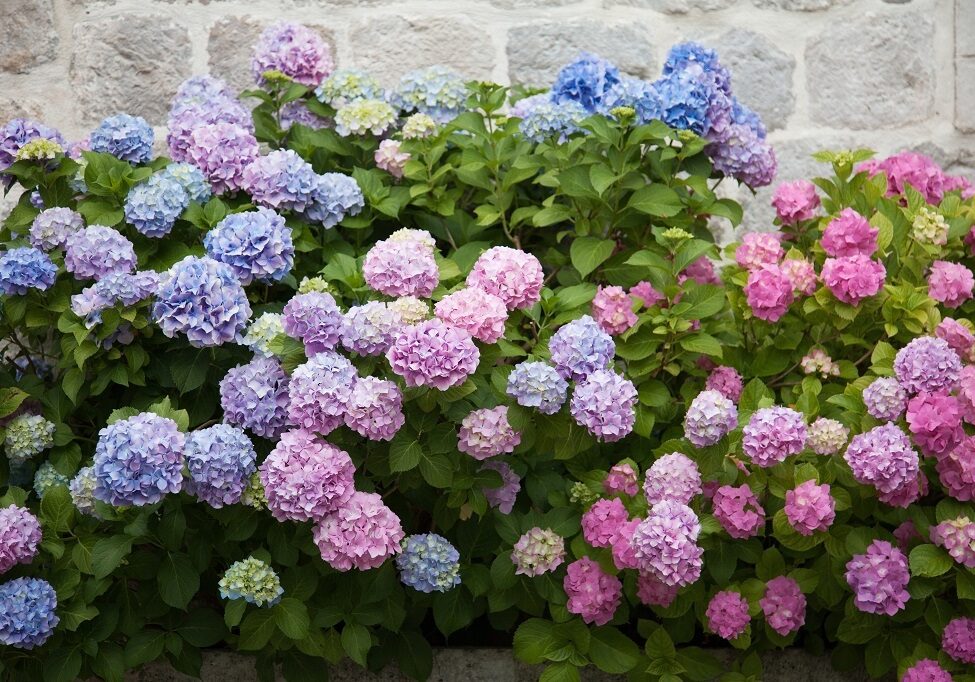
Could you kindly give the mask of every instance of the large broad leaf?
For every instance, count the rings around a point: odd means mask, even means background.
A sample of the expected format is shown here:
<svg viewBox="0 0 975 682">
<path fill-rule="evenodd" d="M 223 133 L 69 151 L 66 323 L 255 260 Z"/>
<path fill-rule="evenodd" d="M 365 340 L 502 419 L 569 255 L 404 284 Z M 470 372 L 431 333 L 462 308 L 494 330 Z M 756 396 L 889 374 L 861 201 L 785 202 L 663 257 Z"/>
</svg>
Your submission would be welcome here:
<svg viewBox="0 0 975 682">
<path fill-rule="evenodd" d="M 300 640 L 307 636 L 309 629 L 310 621 L 307 608 L 304 603 L 294 598 L 286 597 L 273 607 L 276 623 L 279 630 L 291 639 Z"/>
<path fill-rule="evenodd" d="M 631 671 L 639 660 L 640 654 L 638 647 L 631 639 L 613 627 L 599 627 L 592 630 L 588 656 L 599 669 L 611 674 L 622 674 Z"/>
<path fill-rule="evenodd" d="M 564 640 L 556 635 L 554 626 L 551 622 L 537 618 L 532 618 L 521 624 L 515 633 L 514 640 L 514 652 L 517 658 L 525 663 L 536 664 L 544 662 L 551 653 L 559 649 L 565 644 Z"/>
<path fill-rule="evenodd" d="M 677 215 L 682 209 L 680 197 L 672 188 L 662 184 L 652 184 L 637 190 L 631 197 L 627 206 L 645 214 L 657 217 L 671 217 Z"/>
<path fill-rule="evenodd" d="M 942 549 L 932 544 L 924 544 L 916 547 L 910 552 L 909 562 L 912 575 L 923 577 L 936 577 L 942 575 L 951 569 L 954 560 Z"/>
<path fill-rule="evenodd" d="M 199 589 L 200 583 L 200 577 L 190 558 L 186 554 L 171 552 L 164 558 L 157 577 L 160 596 L 165 603 L 176 608 L 185 609 L 191 599 Z"/>
<path fill-rule="evenodd" d="M 574 240 L 570 248 L 570 257 L 572 264 L 580 274 L 584 278 L 606 261 L 612 255 L 616 245 L 614 241 L 606 239 L 600 239 L 593 237 L 581 237 Z"/>
<path fill-rule="evenodd" d="M 111 536 L 97 541 L 92 550 L 91 563 L 93 572 L 96 578 L 104 578 L 113 572 L 121 563 L 124 557 L 128 555 L 132 547 L 132 538 L 124 536 Z"/>
</svg>

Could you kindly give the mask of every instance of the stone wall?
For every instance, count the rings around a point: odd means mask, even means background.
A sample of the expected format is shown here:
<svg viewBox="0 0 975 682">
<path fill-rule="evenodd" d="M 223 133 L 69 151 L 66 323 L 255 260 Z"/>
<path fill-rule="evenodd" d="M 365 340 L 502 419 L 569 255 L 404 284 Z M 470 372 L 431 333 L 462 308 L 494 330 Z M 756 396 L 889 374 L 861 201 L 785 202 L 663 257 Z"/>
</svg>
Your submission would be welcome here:
<svg viewBox="0 0 975 682">
<path fill-rule="evenodd" d="M 883 152 L 917 147 L 958 173 L 975 168 L 975 0 L 2 0 L 4 19 L 0 24 L 0 121 L 21 115 L 38 117 L 77 138 L 105 115 L 124 110 L 162 126 L 168 101 L 180 81 L 190 74 L 210 71 L 246 88 L 250 46 L 264 25 L 285 17 L 318 27 L 334 46 L 338 65 L 364 67 L 391 84 L 406 70 L 437 63 L 449 64 L 470 77 L 547 85 L 559 66 L 585 48 L 611 59 L 628 73 L 653 79 L 669 45 L 683 39 L 696 39 L 718 48 L 723 61 L 733 68 L 735 90 L 743 101 L 763 115 L 776 144 L 783 181 L 817 171 L 808 153 L 822 147 L 868 146 Z M 746 198 L 749 228 L 768 227 L 768 189 Z"/>
</svg>

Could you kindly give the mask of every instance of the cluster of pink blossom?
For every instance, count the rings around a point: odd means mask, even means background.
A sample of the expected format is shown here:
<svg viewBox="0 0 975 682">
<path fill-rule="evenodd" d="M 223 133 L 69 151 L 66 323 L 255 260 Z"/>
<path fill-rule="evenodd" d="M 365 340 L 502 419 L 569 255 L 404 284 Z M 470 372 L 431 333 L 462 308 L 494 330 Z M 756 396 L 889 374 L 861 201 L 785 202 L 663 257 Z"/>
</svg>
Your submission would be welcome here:
<svg viewBox="0 0 975 682">
<path fill-rule="evenodd" d="M 805 622 L 806 599 L 800 588 L 799 584 L 792 578 L 785 576 L 778 576 L 766 582 L 766 592 L 759 602 L 769 627 L 783 637 L 799 630 Z"/>
<path fill-rule="evenodd" d="M 505 453 L 511 453 L 521 440 L 520 434 L 511 427 L 508 421 L 508 409 L 505 405 L 492 408 L 484 408 L 473 411 L 462 420 L 458 435 L 458 449 L 479 461 Z"/>
<path fill-rule="evenodd" d="M 683 454 L 674 452 L 658 458 L 646 471 L 644 483 L 644 492 L 648 503 L 652 506 L 666 500 L 671 500 L 684 504 L 689 504 L 691 499 L 702 492 L 701 477 L 697 466 L 693 460 Z"/>
<path fill-rule="evenodd" d="M 827 530 L 835 519 L 835 502 L 830 493 L 830 486 L 826 484 L 820 485 L 814 480 L 807 480 L 802 483 L 792 490 L 786 492 L 785 501 L 785 513 L 791 526 L 800 534 L 806 536 Z"/>
<path fill-rule="evenodd" d="M 775 190 L 771 202 L 782 225 L 794 225 L 800 222 L 810 220 L 814 218 L 821 204 L 815 185 L 811 181 L 801 179 L 793 182 L 785 182 L 778 185 Z"/>
<path fill-rule="evenodd" d="M 735 639 L 744 633 L 748 627 L 750 620 L 747 601 L 740 593 L 733 591 L 719 591 L 711 599 L 706 610 L 706 615 L 708 622 L 708 628 L 714 633 L 727 640 Z"/>
<path fill-rule="evenodd" d="M 612 335 L 620 335 L 635 325 L 638 319 L 633 309 L 635 299 L 619 286 L 600 286 L 592 302 L 592 313 L 593 317 L 604 331 Z"/>
<path fill-rule="evenodd" d="M 588 557 L 583 557 L 568 565 L 563 584 L 568 599 L 566 607 L 569 612 L 580 615 L 584 622 L 597 625 L 604 625 L 611 620 L 621 601 L 622 595 L 622 583 L 618 578 L 603 571 L 599 564 Z"/>
<path fill-rule="evenodd" d="M 944 548 L 956 562 L 970 569 L 975 568 L 975 526 L 966 515 L 955 519 L 949 519 L 934 526 L 929 530 L 932 542 Z"/>
<path fill-rule="evenodd" d="M 604 489 L 607 494 L 621 494 L 629 496 L 635 495 L 639 491 L 638 477 L 637 472 L 631 464 L 625 462 L 613 465 L 604 480 Z"/>
<path fill-rule="evenodd" d="M 764 527 L 766 518 L 764 509 L 755 494 L 746 483 L 737 487 L 726 485 L 718 487 L 714 492 L 712 498 L 714 516 L 730 536 L 737 539 L 746 539 L 754 536 Z"/>
</svg>

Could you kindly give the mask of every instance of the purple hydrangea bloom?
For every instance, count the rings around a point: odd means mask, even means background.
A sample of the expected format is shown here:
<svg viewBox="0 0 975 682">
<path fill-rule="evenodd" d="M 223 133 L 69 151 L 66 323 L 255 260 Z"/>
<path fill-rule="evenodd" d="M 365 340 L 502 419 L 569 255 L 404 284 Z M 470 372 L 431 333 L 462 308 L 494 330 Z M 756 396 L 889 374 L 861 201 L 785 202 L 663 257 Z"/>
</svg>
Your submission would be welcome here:
<svg viewBox="0 0 975 682">
<path fill-rule="evenodd" d="M 854 477 L 859 483 L 873 486 L 881 493 L 890 494 L 900 490 L 917 480 L 919 469 L 919 458 L 908 437 L 896 424 L 887 423 L 853 437 L 844 455 L 845 460 L 852 470 Z"/>
<path fill-rule="evenodd" d="M 193 347 L 215 346 L 238 339 L 246 326 L 251 314 L 251 308 L 241 284 L 229 266 L 207 257 L 188 256 L 175 264 L 162 276 L 152 312 L 154 318 L 166 336 L 172 338 L 178 333 L 185 335 Z"/>
<path fill-rule="evenodd" d="M 952 682 L 953 678 L 937 661 L 930 659 L 922 659 L 906 670 L 901 678 L 901 682 Z"/>
<path fill-rule="evenodd" d="M 876 379 L 863 390 L 862 397 L 868 413 L 873 417 L 879 420 L 890 421 L 897 421 L 905 411 L 908 400 L 908 394 L 896 379 L 892 377 L 881 377 Z"/>
<path fill-rule="evenodd" d="M 141 117 L 124 114 L 119 114 L 105 118 L 89 135 L 90 151 L 108 153 L 123 161 L 135 164 L 143 164 L 151 160 L 154 137 L 153 129 L 146 120 Z"/>
<path fill-rule="evenodd" d="M 250 284 L 255 279 L 264 282 L 279 281 L 288 274 L 293 266 L 294 252 L 291 227 L 286 226 L 284 218 L 272 210 L 261 207 L 253 211 L 234 213 L 227 216 L 204 236 L 204 246 L 208 255 L 215 260 L 228 265 L 244 285 Z"/>
<path fill-rule="evenodd" d="M 344 419 L 346 426 L 370 440 L 390 441 L 406 421 L 402 409 L 402 394 L 395 383 L 373 377 L 363 377 L 356 379 L 346 405 Z"/>
<path fill-rule="evenodd" d="M 696 515 L 690 508 L 675 502 L 667 501 L 654 506 L 646 519 L 640 522 L 633 533 L 630 544 L 642 571 L 651 573 L 664 584 L 670 586 L 680 586 L 692 584 L 700 577 L 703 551 L 696 543 L 700 530 L 700 524 Z"/>
<path fill-rule="evenodd" d="M 735 368 L 728 366 L 717 366 L 712 370 L 707 378 L 705 386 L 707 390 L 713 390 L 717 391 L 733 402 L 737 403 L 743 390 L 743 380 L 741 376 Z"/>
<path fill-rule="evenodd" d="M 753 413 L 748 423 L 743 430 L 742 448 L 744 453 L 752 462 L 761 467 L 771 467 L 802 451 L 805 446 L 807 435 L 807 429 L 804 416 L 800 413 L 789 408 L 777 406 L 760 409 Z"/>
<path fill-rule="evenodd" d="M 144 412 L 112 424 L 100 430 L 94 457 L 94 472 L 96 479 L 95 498 L 113 506 L 141 506 L 158 502 L 167 494 L 181 491 L 183 459 L 185 440 L 174 421 L 152 413 Z"/>
<path fill-rule="evenodd" d="M 682 504 L 689 504 L 691 499 L 702 492 L 701 477 L 697 466 L 693 460 L 683 454 L 674 452 L 663 456 L 654 461 L 646 472 L 643 489 L 648 503 L 652 506 L 666 500 L 676 501 Z"/>
<path fill-rule="evenodd" d="M 167 126 L 167 142 L 170 157 L 175 161 L 181 163 L 192 162 L 194 158 L 203 158 L 203 150 L 197 148 L 199 143 L 193 140 L 193 132 L 198 128 L 220 123 L 238 127 L 243 131 L 254 133 L 250 110 L 246 108 L 237 100 L 229 97 L 219 97 L 205 102 L 192 101 L 185 103 L 175 102 L 170 111 Z M 240 136 L 240 132 L 234 131 L 235 136 Z"/>
<path fill-rule="evenodd" d="M 400 108 L 403 113 L 421 112 L 428 115 L 438 123 L 447 123 L 461 113 L 464 109 L 468 93 L 464 78 L 449 68 L 437 65 L 412 71 L 404 75 L 390 98 L 392 104 Z"/>
<path fill-rule="evenodd" d="M 376 243 L 366 254 L 362 267 L 362 272 L 366 282 L 372 289 L 392 297 L 411 295 L 421 297 L 429 297 L 439 283 L 439 272 L 432 248 L 411 240 L 401 240 L 387 239 Z"/>
<path fill-rule="evenodd" d="M 231 369 L 221 381 L 219 391 L 225 422 L 245 428 L 262 437 L 275 439 L 289 425 L 287 411 L 289 403 L 289 379 L 276 359 L 255 356 L 250 362 Z"/>
<path fill-rule="evenodd" d="M 156 238 L 166 236 L 172 229 L 177 219 L 189 204 L 189 196 L 181 184 L 169 176 L 159 173 L 151 176 L 144 182 L 132 187 L 126 197 L 124 207 L 125 219 L 141 233 L 149 237 Z"/>
<path fill-rule="evenodd" d="M 777 162 L 772 146 L 752 129 L 743 125 L 732 124 L 716 143 L 710 145 L 708 149 L 716 171 L 735 178 L 753 188 L 769 185 L 775 177 Z"/>
<path fill-rule="evenodd" d="M 934 526 L 930 530 L 931 542 L 944 548 L 955 561 L 969 569 L 975 569 L 975 526 L 966 515 L 958 518 L 946 520 Z"/>
<path fill-rule="evenodd" d="M 472 338 L 467 332 L 445 324 L 437 318 L 406 327 L 397 335 L 386 355 L 393 372 L 403 377 L 407 386 L 411 387 L 428 385 L 442 391 L 461 384 L 477 369 L 480 353 Z"/>
<path fill-rule="evenodd" d="M 433 533 L 408 536 L 404 539 L 402 551 L 396 558 L 395 562 L 403 584 L 423 593 L 445 592 L 461 584 L 459 557 L 459 552 L 446 538 Z"/>
<path fill-rule="evenodd" d="M 864 554 L 857 554 L 846 564 L 846 579 L 854 593 L 854 604 L 858 610 L 869 613 L 893 616 L 904 608 L 910 596 L 906 588 L 910 578 L 907 559 L 901 550 L 882 540 L 874 540 Z"/>
<path fill-rule="evenodd" d="M 497 471 L 502 479 L 501 487 L 491 488 L 486 487 L 481 489 L 491 507 L 497 508 L 501 513 L 506 515 L 511 513 L 518 494 L 521 488 L 521 479 L 513 470 L 507 462 L 492 459 L 483 463 L 481 467 L 482 471 L 486 469 Z"/>
<path fill-rule="evenodd" d="M 4 295 L 22 295 L 27 293 L 28 289 L 46 290 L 53 285 L 57 277 L 57 268 L 51 260 L 49 256 L 39 249 L 32 247 L 19 247 L 0 252 L 0 292 Z"/>
<path fill-rule="evenodd" d="M 635 407 L 637 392 L 631 381 L 620 375 L 608 370 L 595 370 L 583 381 L 575 386 L 570 403 L 570 411 L 575 421 L 586 428 L 598 439 L 605 442 L 614 442 L 620 440 L 632 431 L 636 419 Z"/>
<path fill-rule="evenodd" d="M 283 327 L 286 334 L 303 342 L 307 354 L 312 355 L 336 348 L 344 328 L 344 318 L 333 297 L 328 293 L 312 291 L 294 296 L 283 308 Z"/>
<path fill-rule="evenodd" d="M 511 453 L 520 443 L 521 435 L 511 427 L 508 421 L 508 409 L 505 405 L 492 408 L 484 408 L 472 411 L 463 419 L 458 434 L 458 450 L 465 453 L 478 460 L 484 460 L 505 453 Z"/>
<path fill-rule="evenodd" d="M 620 82 L 621 76 L 618 68 L 610 62 L 595 55 L 583 52 L 578 59 L 564 66 L 558 73 L 552 88 L 551 95 L 553 102 L 560 104 L 568 101 L 577 102 L 589 113 L 601 111 L 612 87 Z"/>
<path fill-rule="evenodd" d="M 311 88 L 318 86 L 332 71 L 334 67 L 330 48 L 323 38 L 315 31 L 303 25 L 291 22 L 281 22 L 268 27 L 263 31 L 254 47 L 251 62 L 251 70 L 256 83 L 264 84 L 263 74 L 268 71 L 278 71 L 295 81 Z"/>
<path fill-rule="evenodd" d="M 63 147 L 67 146 L 67 142 L 58 130 L 29 119 L 17 118 L 9 121 L 0 131 L 0 170 L 6 169 L 16 161 L 18 151 L 27 143 L 36 139 L 46 139 L 56 142 Z M 12 180 L 9 176 L 5 176 L 4 181 L 8 186 Z"/>
<path fill-rule="evenodd" d="M 356 369 L 347 358 L 330 351 L 324 351 L 315 355 L 305 363 L 297 367 L 292 374 L 289 390 L 290 398 L 288 413 L 291 422 L 306 430 L 326 435 L 342 424 L 345 420 L 346 406 L 351 396 L 357 377 Z"/>
<path fill-rule="evenodd" d="M 506 388 L 506 392 L 509 396 L 514 397 L 519 405 L 536 408 L 544 414 L 553 414 L 559 410 L 565 401 L 568 384 L 552 366 L 542 362 L 527 361 L 516 365 L 509 375 Z"/>
<path fill-rule="evenodd" d="M 90 329 L 101 322 L 101 312 L 120 304 L 124 307 L 130 307 L 153 295 L 158 286 L 159 278 L 158 274 L 152 271 L 141 271 L 136 273 L 118 272 L 110 273 L 78 294 L 71 296 L 71 311 L 85 320 L 85 325 Z"/>
<path fill-rule="evenodd" d="M 567 380 L 582 381 L 595 371 L 607 369 L 615 354 L 615 344 L 611 336 L 602 330 L 598 323 L 590 315 L 585 315 L 560 327 L 551 338 L 548 345 L 551 356 L 551 361 L 561 376 Z"/>
<path fill-rule="evenodd" d="M 176 181 L 186 193 L 190 201 L 202 204 L 207 202 L 212 196 L 212 188 L 200 169 L 190 163 L 170 163 L 158 175 Z"/>
<path fill-rule="evenodd" d="M 236 124 L 222 121 L 193 128 L 185 141 L 186 145 L 184 160 L 198 167 L 208 179 L 215 193 L 220 194 L 242 190 L 244 169 L 257 158 L 259 151 L 257 141 L 252 132 L 246 128 Z"/>
<path fill-rule="evenodd" d="M 652 84 L 661 98 L 661 120 L 671 127 L 681 130 L 689 130 L 699 135 L 706 136 L 730 119 L 730 101 L 727 95 L 715 86 L 713 79 L 704 74 L 700 70 L 686 69 L 679 69 L 666 74 Z"/>
<path fill-rule="evenodd" d="M 207 102 L 215 98 L 226 97 L 232 97 L 232 91 L 226 82 L 222 79 L 207 74 L 193 76 L 183 81 L 178 88 L 172 102 L 172 108 L 176 109 L 180 107 Z"/>
<path fill-rule="evenodd" d="M 42 535 L 39 521 L 28 509 L 11 504 L 10 506 L 0 509 L 0 573 L 4 573 L 18 564 L 29 564 L 36 555 Z"/>
<path fill-rule="evenodd" d="M 957 383 L 961 370 L 961 363 L 959 358 L 946 341 L 935 337 L 925 336 L 914 339 L 896 354 L 893 367 L 897 378 L 902 387 L 911 395 L 923 391 L 934 393 L 950 391 Z"/>
<path fill-rule="evenodd" d="M 190 433 L 186 440 L 185 458 L 189 474 L 184 490 L 215 508 L 236 504 L 247 485 L 251 475 L 256 469 L 256 452 L 249 438 L 241 429 L 225 424 L 216 425 Z"/>
<path fill-rule="evenodd" d="M 975 664 L 975 618 L 958 617 L 951 620 L 944 629 L 942 637 L 942 648 L 947 655 L 957 661 L 967 664 Z"/>
<path fill-rule="evenodd" d="M 84 223 L 82 215 L 68 208 L 57 207 L 44 210 L 36 216 L 31 226 L 29 236 L 31 245 L 45 251 L 64 247 L 68 236 L 83 229 Z"/>
<path fill-rule="evenodd" d="M 691 443 L 699 447 L 714 445 L 737 426 L 738 417 L 737 408 L 734 403 L 716 390 L 705 390 L 696 396 L 689 407 L 684 422 L 685 436 Z"/>
<path fill-rule="evenodd" d="M 256 204 L 278 210 L 302 213 L 314 204 L 319 181 L 319 177 L 312 166 L 292 150 L 275 150 L 266 155 L 258 157 L 243 170 L 242 186 Z"/>
<path fill-rule="evenodd" d="M 345 315 L 341 333 L 341 341 L 344 348 L 362 355 L 378 355 L 386 352 L 403 325 L 401 317 L 384 302 L 370 301 L 362 305 L 350 307 Z"/>
<path fill-rule="evenodd" d="M 807 602 L 797 582 L 792 578 L 785 576 L 776 576 L 767 582 L 765 594 L 760 600 L 760 604 L 767 623 L 775 631 L 783 637 L 799 630 L 805 622 L 805 618 Z"/>
<path fill-rule="evenodd" d="M 54 631 L 60 620 L 56 613 L 58 603 L 55 590 L 46 580 L 32 577 L 22 577 L 7 582 L 0 586 L 0 643 L 16 648 L 29 650 L 44 644 Z"/>
<path fill-rule="evenodd" d="M 340 173 L 325 173 L 317 177 L 318 181 L 314 196 L 314 201 L 305 214 L 308 220 L 321 223 L 327 230 L 341 222 L 346 216 L 355 216 L 361 211 L 365 204 L 363 193 L 356 180 L 351 176 Z"/>
<path fill-rule="evenodd" d="M 321 520 L 313 529 L 313 539 L 318 547 L 323 560 L 336 570 L 345 572 L 353 568 L 364 571 L 380 566 L 388 558 L 401 551 L 401 542 L 405 535 L 399 517 L 386 506 L 379 494 L 356 491 L 345 504 Z"/>
<path fill-rule="evenodd" d="M 113 272 L 131 272 L 135 269 L 137 260 L 132 242 L 115 229 L 100 225 L 92 225 L 82 230 L 71 234 L 66 240 L 65 265 L 67 271 L 72 273 L 77 280 L 99 279 Z"/>
<path fill-rule="evenodd" d="M 732 97 L 731 124 L 743 126 L 753 131 L 758 138 L 764 140 L 767 135 L 767 131 L 766 127 L 758 114 L 743 104 L 736 97 Z"/>
</svg>

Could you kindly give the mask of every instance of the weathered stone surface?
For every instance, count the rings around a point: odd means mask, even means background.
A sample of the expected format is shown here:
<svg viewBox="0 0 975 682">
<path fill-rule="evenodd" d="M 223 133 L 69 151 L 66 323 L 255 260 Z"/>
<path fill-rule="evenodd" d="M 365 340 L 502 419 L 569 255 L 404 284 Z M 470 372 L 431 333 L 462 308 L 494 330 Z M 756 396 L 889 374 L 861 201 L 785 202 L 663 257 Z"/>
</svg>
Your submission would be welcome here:
<svg viewBox="0 0 975 682">
<path fill-rule="evenodd" d="M 516 9 L 528 7 L 551 7 L 577 4 L 583 0 L 486 0 L 495 6 L 507 9 Z"/>
<path fill-rule="evenodd" d="M 961 56 L 970 56 L 975 57 L 975 3 L 970 0 L 956 0 L 955 11 L 956 55 Z M 970 81 L 968 87 L 975 87 Z"/>
<path fill-rule="evenodd" d="M 22 73 L 39 64 L 51 61 L 55 58 L 59 40 L 55 28 L 52 0 L 2 0 L 3 19 L 0 23 L 0 70 L 12 72 Z"/>
<path fill-rule="evenodd" d="M 702 11 L 713 11 L 726 8 L 734 4 L 735 0 L 614 0 L 614 4 L 624 4 L 645 7 L 669 14 L 685 14 L 695 10 Z"/>
<path fill-rule="evenodd" d="M 580 51 L 590 51 L 613 62 L 623 71 L 631 75 L 646 78 L 654 78 L 659 75 L 649 28 L 636 22 L 609 24 L 601 24 L 589 21 L 568 21 L 530 24 L 514 27 L 509 30 L 507 51 L 510 81 L 537 86 L 547 86 L 551 84 L 560 67 L 579 56 Z"/>
<path fill-rule="evenodd" d="M 955 108 L 955 127 L 964 132 L 975 132 L 975 57 L 965 57 L 956 59 Z"/>
<path fill-rule="evenodd" d="M 733 90 L 740 101 L 760 114 L 769 130 L 783 128 L 794 109 L 793 76 L 795 68 L 795 59 L 778 48 L 765 37 L 748 30 L 737 28 L 723 34 L 713 41 L 707 41 L 717 49 L 722 63 L 731 69 Z"/>
<path fill-rule="evenodd" d="M 817 122 L 831 126 L 858 129 L 894 127 L 922 121 L 933 114 L 936 77 L 931 56 L 934 52 L 934 24 L 926 13 L 908 13 L 867 15 L 830 26 L 808 42 L 806 50 L 807 78 L 811 117 Z"/>
<path fill-rule="evenodd" d="M 86 124 L 96 123 L 104 117 L 121 111 L 142 116 L 155 125 L 163 123 L 169 102 L 181 81 L 190 75 L 191 46 L 186 28 L 163 15 L 127 15 L 82 22 L 76 25 L 73 34 L 74 49 L 71 58 L 70 72 L 71 82 L 77 97 L 79 119 Z"/>
<path fill-rule="evenodd" d="M 763 9 L 781 9 L 797 11 L 816 11 L 828 9 L 834 6 L 847 4 L 853 0 L 754 0 L 756 6 Z"/>
<path fill-rule="evenodd" d="M 412 70 L 439 64 L 451 67 L 466 78 L 490 79 L 495 64 L 495 47 L 489 35 L 474 23 L 465 19 L 451 19 L 439 17 L 411 18 L 400 16 L 385 16 L 359 23 L 351 32 L 353 63 L 368 70 L 387 86 L 395 85 L 403 74 Z"/>
<path fill-rule="evenodd" d="M 22 97 L 9 97 L 5 96 L 0 98 L 0 126 L 15 118 L 25 118 L 40 119 L 42 116 L 43 109 L 40 103 L 36 100 Z"/>
</svg>

